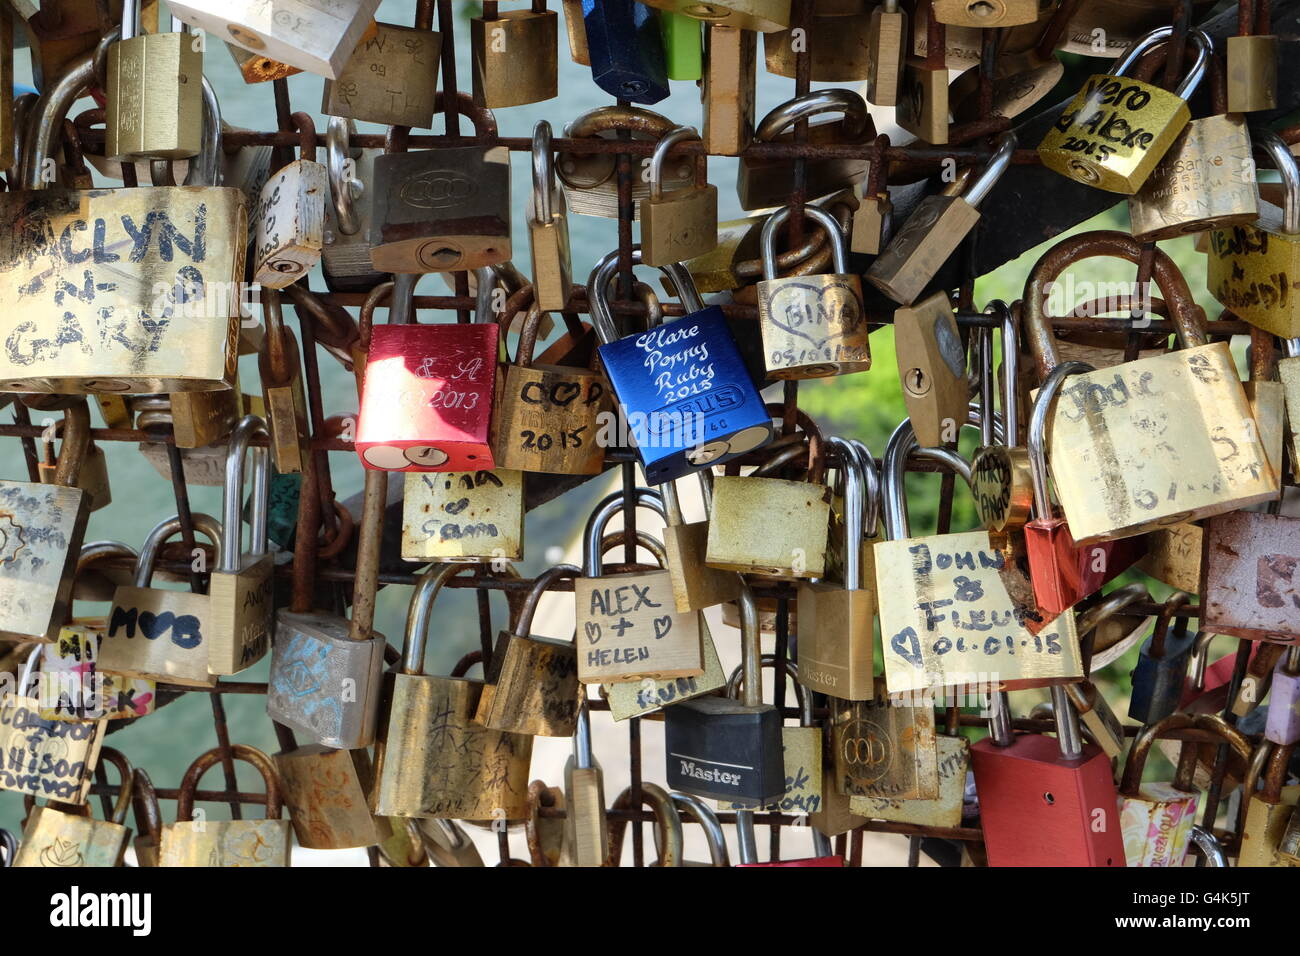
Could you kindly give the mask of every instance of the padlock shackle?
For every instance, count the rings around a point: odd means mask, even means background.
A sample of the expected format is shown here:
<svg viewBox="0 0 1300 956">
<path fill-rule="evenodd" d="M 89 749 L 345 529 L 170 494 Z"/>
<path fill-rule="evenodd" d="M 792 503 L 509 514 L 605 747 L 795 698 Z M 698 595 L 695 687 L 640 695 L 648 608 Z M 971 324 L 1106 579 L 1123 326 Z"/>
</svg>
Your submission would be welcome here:
<svg viewBox="0 0 1300 956">
<path fill-rule="evenodd" d="M 135 780 L 133 767 L 124 754 L 115 748 L 102 747 L 99 756 L 100 762 L 106 761 L 114 765 L 119 773 L 119 788 L 108 821 L 123 826 L 128 811 L 131 807 Z"/>
<path fill-rule="evenodd" d="M 882 513 L 887 541 L 902 540 L 911 536 L 906 506 L 904 482 L 907 458 L 913 454 L 942 462 L 962 478 L 969 486 L 972 480 L 969 462 L 956 453 L 946 449 L 923 449 L 918 445 L 910 419 L 904 419 L 892 433 L 885 452 L 881 487 Z M 977 421 L 968 413 L 968 425 Z"/>
<path fill-rule="evenodd" d="M 606 527 L 613 516 L 623 512 L 624 494 L 620 491 L 612 493 L 598 503 L 589 516 L 583 532 L 583 575 L 587 577 L 599 577 L 602 572 L 602 547 Z M 659 492 L 648 488 L 636 488 L 634 492 L 637 507 L 648 509 L 667 521 L 665 505 Z"/>
<path fill-rule="evenodd" d="M 641 803 L 652 810 L 656 819 L 655 844 L 660 857 L 654 865 L 665 867 L 680 867 L 683 860 L 683 827 L 675 805 L 667 791 L 655 784 L 643 782 L 641 786 Z M 614 866 L 621 856 L 622 842 L 628 821 L 624 816 L 612 817 L 607 818 L 608 836 L 608 855 L 606 859 L 606 866 Z M 611 810 L 622 811 L 634 809 L 632 798 L 632 788 L 628 787 L 618 795 L 611 806 Z"/>
<path fill-rule="evenodd" d="M 762 703 L 761 658 L 761 634 L 757 604 L 750 586 L 742 575 L 738 575 L 741 583 L 740 592 L 736 600 L 738 608 L 741 637 L 742 662 L 740 668 L 742 676 L 741 702 L 745 707 L 753 709 L 760 707 Z"/>
<path fill-rule="evenodd" d="M 110 558 L 119 558 L 128 557 L 134 562 L 137 556 L 136 551 L 124 543 L 104 540 L 84 544 L 79 554 L 74 574 L 74 582 L 76 577 L 89 570 L 95 565 Z"/>
<path fill-rule="evenodd" d="M 866 445 L 858 439 L 852 439 L 849 443 L 857 455 L 863 479 L 864 509 L 864 538 L 875 538 L 878 532 L 881 512 L 881 480 L 876 460 Z"/>
<path fill-rule="evenodd" d="M 855 591 L 863 588 L 861 555 L 866 524 L 865 509 L 866 484 L 862 460 L 852 442 L 836 435 L 827 439 L 828 445 L 837 452 L 840 464 L 840 473 L 843 485 L 845 541 L 844 562 L 844 584 L 846 590 Z"/>
<path fill-rule="evenodd" d="M 1174 95 L 1186 101 L 1205 74 L 1212 45 L 1209 37 L 1203 30 L 1193 30 L 1188 35 L 1188 41 L 1194 44 L 1196 51 L 1196 57 L 1182 80 L 1174 91 Z M 1127 50 L 1110 76 L 1128 76 L 1128 72 L 1144 54 L 1172 38 L 1174 27 L 1167 25 L 1155 29 L 1136 40 Z"/>
<path fill-rule="evenodd" d="M 122 0 L 122 10 L 120 22 L 120 42 L 141 36 L 143 32 L 141 21 L 141 0 Z"/>
<path fill-rule="evenodd" d="M 409 325 L 415 323 L 415 310 L 413 301 L 415 288 L 422 275 L 414 273 L 395 273 L 393 281 L 393 285 L 389 302 L 388 325 Z"/>
<path fill-rule="evenodd" d="M 55 484 L 65 487 L 76 487 L 79 477 L 90 447 L 90 415 L 88 402 L 84 399 L 64 409 L 63 415 L 63 442 L 60 448 L 55 475 Z"/>
<path fill-rule="evenodd" d="M 266 789 L 266 805 L 267 819 L 280 819 L 282 805 L 279 784 L 273 763 L 267 755 L 258 749 L 242 744 L 233 744 L 228 748 L 231 759 L 244 761 L 253 765 L 263 777 Z M 205 772 L 223 760 L 223 748 L 217 747 L 202 753 L 186 771 L 181 783 L 177 799 L 177 822 L 191 822 L 193 818 L 193 806 L 198 783 Z"/>
<path fill-rule="evenodd" d="M 1061 755 L 1065 760 L 1077 760 L 1083 756 L 1083 743 L 1078 711 L 1072 704 L 1064 684 L 1052 684 L 1050 691 L 1052 706 L 1056 727 L 1056 737 Z M 1066 609 L 1065 615 L 1073 612 Z"/>
<path fill-rule="evenodd" d="M 357 328 L 358 334 L 357 344 L 359 349 L 366 353 L 369 349 L 375 310 L 383 305 L 386 300 L 390 300 L 394 292 L 395 284 L 394 280 L 388 280 L 377 285 L 369 291 L 359 311 Z"/>
<path fill-rule="evenodd" d="M 1011 447 L 1018 443 L 1020 430 L 1018 393 L 1019 373 L 1019 321 L 1015 310 L 1002 300 L 992 300 L 985 311 L 999 315 L 1003 366 L 1003 380 L 1001 417 L 1005 443 Z"/>
<path fill-rule="evenodd" d="M 534 128 L 531 147 L 531 170 L 533 187 L 534 207 L 533 221 L 539 223 L 550 223 L 553 218 L 552 191 L 555 187 L 554 158 L 552 146 L 552 127 L 547 120 L 539 120 Z"/>
<path fill-rule="evenodd" d="M 543 594 L 559 580 L 574 579 L 582 576 L 582 569 L 573 564 L 559 564 L 545 570 L 535 578 L 533 586 L 527 594 L 521 609 L 514 630 L 519 635 L 531 635 L 532 624 L 538 604 Z"/>
<path fill-rule="evenodd" d="M 8 830 L 0 829 L 0 863 L 0 867 L 7 868 L 12 866 L 16 856 L 18 845 L 16 838 Z"/>
<path fill-rule="evenodd" d="M 269 552 L 267 530 L 269 510 L 270 464 L 267 448 L 250 446 L 253 436 L 269 437 L 269 431 L 264 421 L 256 415 L 245 415 L 232 429 L 228 443 L 222 504 L 222 525 L 220 554 L 217 570 L 224 573 L 238 573 L 242 560 L 242 516 L 244 463 L 245 453 L 251 451 L 253 463 L 253 492 L 250 513 L 251 536 L 248 554 L 261 557 Z"/>
<path fill-rule="evenodd" d="M 1010 166 L 1017 143 L 1016 133 L 1009 130 L 998 135 L 994 141 L 994 152 L 973 179 L 969 181 L 961 194 L 961 199 L 977 209 Z"/>
<path fill-rule="evenodd" d="M 179 515 L 174 515 L 157 524 L 149 533 L 141 548 L 136 562 L 133 583 L 136 588 L 151 588 L 153 567 L 164 544 L 172 537 L 183 532 Z M 221 525 L 214 517 L 194 511 L 191 515 L 191 522 L 195 531 L 206 536 L 216 549 L 218 567 L 224 550 L 221 546 L 223 534 Z"/>
<path fill-rule="evenodd" d="M 599 341 L 603 344 L 610 344 L 619 338 L 613 315 L 609 305 L 609 287 L 619 268 L 619 253 L 616 249 L 599 260 L 589 277 L 587 291 L 592 320 Z M 688 269 L 679 262 L 657 267 L 672 282 L 688 315 L 701 311 L 706 307 Z M 638 243 L 631 248 L 631 262 L 632 266 L 643 265 L 641 248 Z"/>
<path fill-rule="evenodd" d="M 423 675 L 424 653 L 435 600 L 445 584 L 457 575 L 476 570 L 478 566 L 471 564 L 445 563 L 434 565 L 420 577 L 416 583 L 409 606 L 406 620 L 401 673 L 409 675 Z"/>
<path fill-rule="evenodd" d="M 676 126 L 662 137 L 657 144 L 652 154 L 648 170 L 649 179 L 650 201 L 659 202 L 663 200 L 663 166 L 672 148 L 681 143 L 692 140 L 701 141 L 700 133 L 693 127 Z M 699 184 L 698 165 L 696 183 Z"/>
<path fill-rule="evenodd" d="M 100 63 L 106 63 L 107 48 L 120 34 L 115 28 L 104 36 L 95 50 L 87 51 L 69 62 L 57 80 L 39 99 L 32 109 L 21 145 L 22 187 L 27 190 L 39 190 L 46 187 L 43 178 L 44 160 L 52 156 L 56 143 L 62 132 L 62 123 L 71 107 L 87 88 L 98 84 L 98 76 L 107 74 L 98 70 Z M 100 61 L 101 52 L 105 59 Z"/>
<path fill-rule="evenodd" d="M 849 140 L 860 137 L 865 130 L 872 125 L 871 115 L 866 103 L 860 95 L 851 90 L 840 88 L 828 88 L 814 91 L 795 97 L 776 107 L 763 117 L 755 127 L 754 141 L 770 141 L 799 121 L 826 112 L 837 112 L 843 114 L 845 131 Z"/>
<path fill-rule="evenodd" d="M 1251 764 L 1254 756 L 1249 741 L 1238 731 L 1217 714 L 1190 714 L 1180 711 L 1142 728 L 1135 739 L 1126 759 L 1119 788 L 1120 796 L 1133 797 L 1138 794 L 1147 757 L 1155 740 L 1172 732 L 1188 729 L 1195 729 L 1221 736 L 1247 764 Z M 1174 781 L 1175 787 L 1186 792 L 1195 792 L 1190 777 L 1195 768 L 1196 762 L 1194 756 L 1186 769 L 1180 759 L 1179 774 L 1182 778 Z M 1245 794 L 1248 799 L 1252 791 L 1249 772 Z M 1196 747 L 1195 742 L 1188 742 L 1194 751 Z"/>
<path fill-rule="evenodd" d="M 709 848 L 711 862 L 714 867 L 727 867 L 731 865 L 724 831 L 715 811 L 704 800 L 697 796 L 673 790 L 669 795 L 683 823 L 688 818 L 700 824 Z"/>
<path fill-rule="evenodd" d="M 1279 172 L 1284 190 L 1284 206 L 1283 229 L 1286 234 L 1300 233 L 1300 165 L 1288 146 L 1275 131 L 1261 127 L 1250 127 L 1250 135 L 1254 147 L 1272 159 L 1274 167 Z"/>
<path fill-rule="evenodd" d="M 1008 694 L 1004 691 L 993 690 L 988 694 L 989 704 L 989 726 L 990 736 L 996 746 L 1007 747 L 1014 743 L 1014 732 Z"/>
<path fill-rule="evenodd" d="M 1135 603 L 1151 601 L 1151 596 L 1144 584 L 1129 584 L 1110 592 L 1100 601 L 1083 612 L 1077 621 L 1077 631 L 1081 639 L 1111 617 L 1117 615 Z"/>
<path fill-rule="evenodd" d="M 132 775 L 132 794 L 133 814 L 136 832 L 157 842 L 161 838 L 162 818 L 160 805 L 155 788 L 147 772 L 142 768 L 136 768 Z"/>
<path fill-rule="evenodd" d="M 1200 852 L 1204 858 L 1206 867 L 1215 868 L 1225 868 L 1229 865 L 1221 844 L 1205 827 L 1195 824 L 1189 830 L 1189 840 L 1194 849 Z"/>
<path fill-rule="evenodd" d="M 834 274 L 848 274 L 847 237 L 838 220 L 828 212 L 816 206 L 805 206 L 802 214 L 820 224 L 826 232 L 831 248 Z M 778 229 L 789 220 L 791 213 L 790 207 L 786 206 L 776 210 L 765 220 L 760 236 L 760 246 L 764 280 L 769 281 L 779 278 L 776 251 L 776 238 Z"/>
<path fill-rule="evenodd" d="M 198 155 L 190 158 L 186 176 L 182 185 L 216 187 L 222 186 L 224 182 L 224 137 L 220 105 L 214 89 L 207 77 L 202 76 L 201 150 Z"/>
<path fill-rule="evenodd" d="M 792 680 L 796 698 L 800 711 L 800 727 L 815 727 L 814 711 L 812 695 L 798 680 L 798 665 L 787 658 L 779 658 L 782 668 Z M 725 695 L 733 699 L 737 698 L 744 688 L 744 664 L 736 667 L 729 676 L 725 689 Z M 778 657 L 774 654 L 761 654 L 760 667 L 773 668 L 777 667 Z"/>
<path fill-rule="evenodd" d="M 1035 515 L 1040 520 L 1050 520 L 1053 516 L 1048 480 L 1048 465 L 1045 445 L 1048 420 L 1054 410 L 1057 397 L 1067 377 L 1094 371 L 1094 367 L 1086 363 L 1070 361 L 1056 366 L 1047 377 L 1040 389 L 1032 409 L 1027 442 Z"/>
<path fill-rule="evenodd" d="M 357 234 L 361 226 L 361 220 L 354 201 L 364 192 L 364 183 L 354 178 L 349 178 L 347 164 L 350 157 L 350 139 L 355 126 L 353 119 L 331 116 L 328 121 L 326 139 L 327 176 L 329 182 L 331 199 L 336 217 L 336 225 L 340 233 L 349 236 Z"/>
<path fill-rule="evenodd" d="M 580 769 L 591 769 L 596 766 L 592 744 L 589 704 L 585 685 L 580 685 L 580 700 L 577 713 L 572 749 L 575 766 Z"/>
<path fill-rule="evenodd" d="M 1164 603 L 1157 617 L 1151 640 L 1150 657 L 1154 660 L 1164 659 L 1167 634 L 1171 623 L 1175 616 L 1173 612 L 1179 608 L 1190 603 L 1192 595 L 1184 591 L 1175 591 Z M 1189 625 L 1189 617 L 1178 617 L 1176 626 L 1180 636 L 1184 635 Z"/>
<path fill-rule="evenodd" d="M 279 291 L 263 286 L 259 293 L 261 301 L 265 328 L 262 353 L 259 357 L 259 369 L 265 386 L 283 387 L 292 384 L 297 366 L 296 355 L 290 356 L 291 343 L 284 325 L 282 301 Z"/>
</svg>

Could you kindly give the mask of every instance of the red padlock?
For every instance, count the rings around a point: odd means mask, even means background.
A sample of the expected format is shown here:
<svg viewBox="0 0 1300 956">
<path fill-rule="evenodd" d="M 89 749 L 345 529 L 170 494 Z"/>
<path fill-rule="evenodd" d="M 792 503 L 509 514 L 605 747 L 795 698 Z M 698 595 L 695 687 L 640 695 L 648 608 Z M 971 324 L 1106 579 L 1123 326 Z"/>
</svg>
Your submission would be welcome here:
<svg viewBox="0 0 1300 956">
<path fill-rule="evenodd" d="M 1047 424 L 1053 413 L 1055 400 L 1067 376 L 1093 371 L 1093 367 L 1083 362 L 1063 362 L 1052 369 L 1035 400 L 1027 441 L 1036 517 L 1024 526 L 1025 543 L 1036 606 L 1048 617 L 1054 617 L 1100 589 L 1135 563 L 1147 551 L 1146 536 L 1099 542 L 1082 548 L 1077 546 L 1065 519 L 1054 516 L 1048 484 L 1048 469 L 1045 449 Z"/>
<path fill-rule="evenodd" d="M 488 313 L 480 312 L 474 324 L 419 325 L 409 321 L 413 316 L 412 300 L 417 274 L 399 274 L 395 276 L 389 324 L 371 329 L 355 442 L 362 464 L 369 469 L 393 471 L 481 471 L 495 468 L 490 439 L 498 373 L 499 324 L 482 321 Z"/>
<path fill-rule="evenodd" d="M 971 754 L 988 866 L 1122 867 L 1126 865 L 1116 790 L 1109 758 L 1097 745 L 1082 743 L 1077 715 L 1061 684 L 1052 686 L 1052 697 L 1058 731 L 1056 740 L 1040 734 L 1013 735 L 1006 694 L 992 694 L 991 735 L 971 746 Z"/>
</svg>

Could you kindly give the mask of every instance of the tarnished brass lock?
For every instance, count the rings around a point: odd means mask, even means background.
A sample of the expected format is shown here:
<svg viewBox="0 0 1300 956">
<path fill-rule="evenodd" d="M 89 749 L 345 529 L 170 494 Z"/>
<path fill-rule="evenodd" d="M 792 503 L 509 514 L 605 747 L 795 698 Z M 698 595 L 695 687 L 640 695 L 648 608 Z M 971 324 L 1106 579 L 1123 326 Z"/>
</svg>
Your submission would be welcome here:
<svg viewBox="0 0 1300 956">
<path fill-rule="evenodd" d="M 203 146 L 202 113 L 203 81 L 202 46 L 200 38 L 183 32 L 142 33 L 140 19 L 140 0 L 123 0 L 120 41 L 109 46 L 107 55 L 106 158 L 129 161 L 139 158 L 185 158 L 197 155 Z"/>
<path fill-rule="evenodd" d="M 650 195 L 643 202 L 641 212 L 642 262 L 647 265 L 662 266 L 684 261 L 710 252 L 718 243 L 717 188 L 706 181 L 706 160 L 704 156 L 694 156 L 695 178 L 693 184 L 665 193 L 663 184 L 664 168 L 667 156 L 674 146 L 682 142 L 701 139 L 693 127 L 676 127 L 662 138 L 656 146 L 649 168 Z"/>
<path fill-rule="evenodd" d="M 1227 63 L 1227 109 L 1234 113 L 1276 109 L 1278 105 L 1277 69 L 1278 63 L 1278 37 L 1270 33 L 1268 4 L 1258 0 L 1244 0 L 1238 7 L 1238 35 L 1228 37 L 1225 44 Z"/>
<path fill-rule="evenodd" d="M 193 806 L 200 778 L 207 770 L 221 762 L 225 753 L 224 748 L 215 748 L 204 753 L 191 764 L 183 778 L 177 803 L 177 822 L 162 826 L 159 850 L 159 867 L 286 867 L 290 865 L 290 821 L 280 819 L 282 804 L 274 765 L 266 754 L 247 745 L 233 744 L 228 748 L 231 758 L 251 763 L 262 776 L 266 790 L 266 818 L 261 820 L 195 821 Z"/>
<path fill-rule="evenodd" d="M 123 865 L 123 858 L 131 830 L 124 824 L 127 811 L 131 808 L 133 789 L 133 769 L 123 754 L 115 749 L 102 748 L 99 759 L 115 765 L 120 775 L 118 792 L 107 820 L 96 820 L 88 815 L 75 814 L 49 806 L 31 806 L 19 849 L 11 864 L 15 867 L 114 867 Z"/>
<path fill-rule="evenodd" d="M 755 126 L 756 36 L 751 30 L 707 23 L 704 28 L 705 46 L 702 87 L 703 111 L 702 137 L 709 153 L 730 156 L 739 155 L 752 140 Z"/>
<path fill-rule="evenodd" d="M 776 379 L 805 379 L 867 371 L 871 364 L 869 329 L 863 305 L 860 278 L 849 271 L 846 234 L 835 217 L 818 207 L 805 207 L 802 214 L 825 229 L 833 256 L 833 273 L 802 276 L 778 277 L 775 242 L 779 228 L 790 218 L 790 207 L 784 207 L 769 215 L 760 237 L 764 278 L 757 287 L 760 329 L 768 377 Z"/>
<path fill-rule="evenodd" d="M 522 471 L 499 468 L 491 470 L 456 472 L 408 472 L 404 479 L 402 538 L 402 560 L 420 562 L 478 563 L 521 560 L 524 553 L 524 480 Z"/>
<path fill-rule="evenodd" d="M 902 86 L 904 65 L 907 58 L 908 38 L 908 24 L 906 12 L 902 9 L 898 0 L 884 0 L 872 12 L 868 35 L 869 51 L 869 67 L 865 95 L 868 102 L 878 106 L 896 106 Z"/>
<path fill-rule="evenodd" d="M 492 14 L 485 8 L 483 16 L 470 18 L 473 93 L 475 104 L 494 109 L 538 102 L 555 98 L 558 90 L 558 18 L 556 12 L 547 10 L 545 0 L 532 0 L 530 8 L 496 13 L 496 5 L 491 5 Z"/>
<path fill-rule="evenodd" d="M 569 211 L 576 214 L 618 219 L 617 156 L 612 153 L 568 153 L 560 151 L 556 157 L 556 173 L 563 187 Z M 675 123 L 660 114 L 634 106 L 607 106 L 584 112 L 566 125 L 564 132 L 567 138 L 617 139 L 620 132 L 628 132 L 633 141 L 658 141 L 675 128 Z M 665 171 L 661 180 L 662 189 L 675 190 L 689 186 L 695 179 L 695 162 L 690 157 L 682 156 Z M 640 220 L 642 203 L 650 194 L 649 177 L 635 176 L 632 185 L 633 221 Z M 641 162 L 647 170 L 650 161 L 649 156 Z"/>
<path fill-rule="evenodd" d="M 966 373 L 966 351 L 946 292 L 938 291 L 912 306 L 897 309 L 895 313 L 895 350 L 901 388 L 907 411 L 919 444 L 923 447 L 938 447 L 953 441 L 966 418 L 969 400 L 969 386 Z"/>
<path fill-rule="evenodd" d="M 1297 865 L 1293 858 L 1278 853 L 1282 837 L 1300 796 L 1300 785 L 1287 786 L 1288 765 L 1296 745 L 1278 745 L 1265 741 L 1258 745 L 1252 757 L 1243 788 L 1244 798 L 1247 802 L 1237 865 L 1241 867 L 1287 867 Z M 1256 789 L 1262 779 L 1263 787 Z"/>
<path fill-rule="evenodd" d="M 258 205 L 253 217 L 256 230 L 253 277 L 254 281 L 268 288 L 279 289 L 295 282 L 306 274 L 319 262 L 322 252 L 326 198 L 329 191 L 326 167 L 315 160 L 317 154 L 315 125 L 306 113 L 293 113 L 293 120 L 302 137 L 300 158 L 272 175 L 262 188 Z"/>
<path fill-rule="evenodd" d="M 571 58 L 574 63 L 585 66 L 591 66 L 584 24 L 582 0 L 562 0 L 562 5 Z"/>
<path fill-rule="evenodd" d="M 936 735 L 938 795 L 930 799 L 911 798 L 907 799 L 885 796 L 848 796 L 848 808 L 859 817 L 931 827 L 956 827 L 961 825 L 967 777 L 970 766 L 970 742 L 963 737 Z"/>
<path fill-rule="evenodd" d="M 831 698 L 831 746 L 835 776 L 834 785 L 842 794 L 902 800 L 933 800 L 939 798 L 938 756 L 933 704 L 924 695 L 915 700 L 905 697 L 895 701 L 888 697 L 884 677 L 877 677 L 873 694 L 864 700 L 846 701 Z"/>
<path fill-rule="evenodd" d="M 994 300 L 986 310 L 999 316 L 1003 359 L 1002 374 L 1002 418 L 1004 442 L 980 446 L 972 460 L 972 491 L 980 521 L 992 532 L 1007 532 L 1023 526 L 1031 517 L 1033 501 L 1033 487 L 1027 447 L 1021 445 L 1020 408 L 1018 399 L 1020 375 L 1019 323 L 1015 311 L 1000 300 Z M 992 376 L 992 367 L 985 367 L 982 374 Z M 991 342 L 987 356 L 991 366 Z"/>
<path fill-rule="evenodd" d="M 607 821 L 602 771 L 593 753 L 589 709 L 583 688 L 573 740 L 573 750 L 564 767 L 564 788 L 566 808 L 564 841 L 566 845 L 564 855 L 567 865 L 581 867 L 598 867 L 606 865 L 610 850 L 609 825 Z"/>
<path fill-rule="evenodd" d="M 870 28 L 880 18 L 865 4 L 858 4 L 855 11 L 845 14 L 833 14 L 814 9 L 809 19 L 795 28 L 764 34 L 765 65 L 769 73 L 794 79 L 799 51 L 806 51 L 810 56 L 812 82 L 851 82 L 867 80 L 872 71 L 873 35 Z"/>
<path fill-rule="evenodd" d="M 527 215 L 533 272 L 534 302 L 542 311 L 557 311 L 566 308 L 572 289 L 572 273 L 568 215 L 564 192 L 556 182 L 551 144 L 551 126 L 545 119 L 534 126 L 532 149 L 532 184 Z"/>
<path fill-rule="evenodd" d="M 340 750 L 313 744 L 276 753 L 273 758 L 291 823 L 299 846 L 310 849 L 339 849 L 379 845 L 390 828 L 386 819 L 374 817 L 365 800 L 374 779 L 369 754 L 366 749 Z"/>
<path fill-rule="evenodd" d="M 948 25 L 970 27 L 980 29 L 992 29 L 1034 23 L 1039 17 L 1040 0 L 934 0 L 932 9 L 935 21 Z"/>
<path fill-rule="evenodd" d="M 224 43 L 226 48 L 244 80 L 247 84 L 270 82 L 301 73 L 301 69 L 283 63 L 230 43 Z"/>
<path fill-rule="evenodd" d="M 306 457 L 310 454 L 308 415 L 297 340 L 292 331 L 284 325 L 280 295 L 272 290 L 264 289 L 261 294 L 266 331 L 258 361 L 273 462 L 276 471 L 283 474 L 302 473 Z"/>
<path fill-rule="evenodd" d="M 895 301 L 910 306 L 924 291 L 944 264 L 971 231 L 980 218 L 978 208 L 1009 167 L 1017 141 L 1014 132 L 1007 131 L 996 138 L 994 152 L 986 164 L 954 195 L 945 192 L 924 198 L 865 273 L 866 280 Z"/>
<path fill-rule="evenodd" d="M 667 526 L 664 531 L 665 565 L 669 570 L 673 586 L 675 603 L 678 612 L 701 611 L 708 607 L 735 599 L 739 596 L 741 581 L 735 574 L 709 567 L 704 563 L 708 532 L 708 520 L 686 524 L 674 481 L 662 483 L 660 490 L 666 510 Z M 712 510 L 712 473 L 706 470 L 699 473 L 706 514 Z"/>
<path fill-rule="evenodd" d="M 1143 54 L 1171 37 L 1172 27 L 1163 27 L 1147 34 L 1131 46 L 1113 74 L 1092 76 L 1036 148 L 1043 165 L 1067 177 L 1099 189 L 1131 195 L 1137 193 L 1191 118 L 1187 101 L 1205 72 L 1212 42 L 1203 31 L 1193 31 L 1191 37 L 1197 56 L 1174 92 L 1126 76 Z"/>
<path fill-rule="evenodd" d="M 899 126 L 925 143 L 940 145 L 948 143 L 950 119 L 948 68 L 946 61 L 938 56 L 907 57 L 903 64 L 895 108 L 895 119 Z M 947 30 L 941 26 L 937 29 L 942 35 Z"/>
<path fill-rule="evenodd" d="M 718 2 L 700 2 L 696 0 L 650 0 L 647 5 L 675 12 L 710 23 L 765 33 L 783 30 L 790 25 L 791 0 L 722 0 Z"/>
<path fill-rule="evenodd" d="M 442 35 L 431 30 L 377 22 L 374 36 L 359 42 L 336 79 L 324 81 L 321 112 L 330 116 L 377 123 L 381 125 L 426 128 L 432 126 Z"/>
<path fill-rule="evenodd" d="M 827 112 L 841 113 L 843 118 L 830 122 L 809 124 L 806 142 L 811 145 L 848 144 L 864 143 L 875 136 L 874 124 L 861 95 L 845 89 L 823 89 L 797 97 L 773 109 L 757 125 L 753 138 L 759 142 L 793 142 L 793 132 L 788 130 L 797 122 Z M 782 205 L 788 201 L 795 159 L 762 159 L 742 157 L 737 176 L 737 192 L 742 210 L 751 210 Z M 865 159 L 833 157 L 804 160 L 805 176 L 804 193 L 809 200 L 855 185 L 865 177 L 869 164 Z"/>
<path fill-rule="evenodd" d="M 327 133 L 327 172 L 331 200 L 326 204 L 322 240 L 322 268 L 327 286 L 332 291 L 369 291 L 385 280 L 385 274 L 377 271 L 371 262 L 369 241 L 373 217 L 373 164 L 380 151 L 371 149 L 352 149 L 349 144 L 353 123 L 338 117 L 330 117 Z"/>
</svg>

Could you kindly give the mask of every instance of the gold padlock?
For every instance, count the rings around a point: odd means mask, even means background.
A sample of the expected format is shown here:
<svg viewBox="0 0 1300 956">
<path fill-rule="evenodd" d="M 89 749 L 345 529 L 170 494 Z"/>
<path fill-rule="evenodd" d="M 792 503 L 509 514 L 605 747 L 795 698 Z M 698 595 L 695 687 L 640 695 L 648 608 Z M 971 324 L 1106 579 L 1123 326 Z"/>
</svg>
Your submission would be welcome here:
<svg viewBox="0 0 1300 956">
<path fill-rule="evenodd" d="M 49 806 L 31 807 L 18 853 L 12 861 L 13 867 L 114 867 L 123 865 L 123 857 L 131 831 L 124 824 L 126 814 L 131 805 L 133 789 L 133 768 L 122 753 L 112 748 L 102 748 L 100 758 L 117 767 L 120 776 L 118 793 L 108 820 L 96 820 L 89 816 L 89 806 L 80 807 L 84 814 L 75 814 Z"/>
<path fill-rule="evenodd" d="M 496 13 L 496 4 L 492 5 L 493 16 L 489 17 L 486 7 L 483 16 L 470 19 L 473 93 L 476 104 L 494 109 L 533 103 L 551 99 L 557 95 L 558 25 L 557 13 L 546 9 L 545 0 L 532 0 L 530 9 Z"/>
<path fill-rule="evenodd" d="M 702 136 L 708 153 L 731 156 L 739 155 L 752 140 L 755 126 L 756 74 L 756 35 L 750 30 L 717 24 L 706 24 L 704 29 L 705 43 L 702 86 L 703 112 Z"/>
</svg>

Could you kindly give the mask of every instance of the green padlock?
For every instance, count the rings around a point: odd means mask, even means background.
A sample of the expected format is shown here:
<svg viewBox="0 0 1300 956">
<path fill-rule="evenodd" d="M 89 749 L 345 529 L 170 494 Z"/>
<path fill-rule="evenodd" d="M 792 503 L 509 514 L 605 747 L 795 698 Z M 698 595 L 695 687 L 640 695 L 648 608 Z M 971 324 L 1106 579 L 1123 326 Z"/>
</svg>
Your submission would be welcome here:
<svg viewBox="0 0 1300 956">
<path fill-rule="evenodd" d="M 284 550 L 292 548 L 296 530 L 302 481 L 301 473 L 283 474 L 274 471 L 271 478 L 270 501 L 267 530 L 269 539 Z"/>
<path fill-rule="evenodd" d="M 669 80 L 699 81 L 702 77 L 702 29 L 701 20 L 661 9 L 659 19 L 668 75 Z"/>
</svg>

